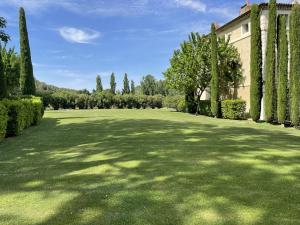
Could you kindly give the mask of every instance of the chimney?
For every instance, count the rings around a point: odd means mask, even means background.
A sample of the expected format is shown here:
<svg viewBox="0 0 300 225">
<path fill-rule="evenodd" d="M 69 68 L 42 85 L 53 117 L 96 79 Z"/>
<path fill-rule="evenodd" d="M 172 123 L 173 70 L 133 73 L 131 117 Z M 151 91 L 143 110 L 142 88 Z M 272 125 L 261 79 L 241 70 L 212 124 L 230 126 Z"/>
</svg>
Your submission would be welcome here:
<svg viewBox="0 0 300 225">
<path fill-rule="evenodd" d="M 242 6 L 240 10 L 240 15 L 244 14 L 249 11 L 251 10 L 251 5 L 249 0 L 247 0 L 245 5 Z"/>
</svg>

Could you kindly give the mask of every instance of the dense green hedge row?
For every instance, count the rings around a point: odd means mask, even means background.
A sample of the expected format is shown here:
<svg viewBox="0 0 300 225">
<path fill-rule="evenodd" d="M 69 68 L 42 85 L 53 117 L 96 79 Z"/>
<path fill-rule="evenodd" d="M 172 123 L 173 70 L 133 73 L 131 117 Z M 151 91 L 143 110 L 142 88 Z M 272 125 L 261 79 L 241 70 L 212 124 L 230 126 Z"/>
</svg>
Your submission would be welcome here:
<svg viewBox="0 0 300 225">
<path fill-rule="evenodd" d="M 21 134 L 23 130 L 33 125 L 39 124 L 42 118 L 44 112 L 44 108 L 41 99 L 36 97 L 28 97 L 23 99 L 5 99 L 0 102 L 0 139 L 5 137 L 16 136 Z"/>
<path fill-rule="evenodd" d="M 6 134 L 6 130 L 8 118 L 8 111 L 4 104 L 0 102 L 0 141 L 4 138 Z"/>
<path fill-rule="evenodd" d="M 56 93 L 49 95 L 43 97 L 43 102 L 45 107 L 51 107 L 55 110 L 62 109 L 92 109 L 96 108 L 100 109 L 121 108 L 138 108 L 136 109 L 145 108 L 163 108 L 163 96 L 159 95 L 152 96 L 140 95 L 132 95 L 128 94 L 124 95 L 114 95 L 110 93 L 105 92 L 95 93 L 91 95 L 83 94 L 74 94 L 65 92 L 67 93 Z"/>
</svg>

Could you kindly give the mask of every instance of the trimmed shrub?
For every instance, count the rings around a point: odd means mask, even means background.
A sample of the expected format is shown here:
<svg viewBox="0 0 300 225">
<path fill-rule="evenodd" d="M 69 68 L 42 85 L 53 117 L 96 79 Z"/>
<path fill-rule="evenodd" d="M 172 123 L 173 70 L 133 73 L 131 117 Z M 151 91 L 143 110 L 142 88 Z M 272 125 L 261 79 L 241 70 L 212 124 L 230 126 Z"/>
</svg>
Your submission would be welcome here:
<svg viewBox="0 0 300 225">
<path fill-rule="evenodd" d="M 8 111 L 4 104 L 0 102 L 0 141 L 5 137 L 6 133 L 8 118 Z"/>
<path fill-rule="evenodd" d="M 3 100 L 3 103 L 6 107 L 8 111 L 8 115 L 9 119 L 8 120 L 7 127 L 6 136 L 15 136 L 20 135 L 26 126 L 26 114 L 25 116 L 26 111 L 24 103 L 20 100 Z"/>
<path fill-rule="evenodd" d="M 24 107 L 23 106 L 24 110 L 25 126 L 24 128 L 28 128 L 33 124 L 34 116 L 34 107 L 32 101 L 29 99 L 23 99 L 21 100 Z"/>
<path fill-rule="evenodd" d="M 221 104 L 222 108 L 222 112 L 223 118 L 227 119 L 238 120 L 245 119 L 246 103 L 245 101 L 241 100 L 223 100 Z"/>
<path fill-rule="evenodd" d="M 37 97 L 33 97 L 31 100 L 33 106 L 33 110 L 34 114 L 33 121 L 32 125 L 38 125 L 41 121 L 44 114 L 44 108 L 43 103 L 41 98 Z"/>
</svg>

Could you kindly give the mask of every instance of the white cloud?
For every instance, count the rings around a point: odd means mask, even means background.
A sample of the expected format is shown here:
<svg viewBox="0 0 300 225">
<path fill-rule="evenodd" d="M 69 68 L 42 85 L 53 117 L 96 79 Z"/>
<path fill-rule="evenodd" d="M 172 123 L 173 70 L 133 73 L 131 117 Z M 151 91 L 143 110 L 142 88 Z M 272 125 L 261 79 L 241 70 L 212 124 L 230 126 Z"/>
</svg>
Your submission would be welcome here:
<svg viewBox="0 0 300 225">
<path fill-rule="evenodd" d="M 86 29 L 84 30 L 71 27 L 62 27 L 58 30 L 60 34 L 66 41 L 68 41 L 72 43 L 84 43 L 84 44 L 88 43 L 92 43 L 92 41 L 100 37 L 102 35 L 98 32 L 93 30 L 88 30 Z"/>
<path fill-rule="evenodd" d="M 175 2 L 176 2 L 178 6 L 186 7 L 191 9 L 195 11 L 202 12 L 206 12 L 206 8 L 207 8 L 205 4 L 197 0 L 175 0 Z"/>
</svg>

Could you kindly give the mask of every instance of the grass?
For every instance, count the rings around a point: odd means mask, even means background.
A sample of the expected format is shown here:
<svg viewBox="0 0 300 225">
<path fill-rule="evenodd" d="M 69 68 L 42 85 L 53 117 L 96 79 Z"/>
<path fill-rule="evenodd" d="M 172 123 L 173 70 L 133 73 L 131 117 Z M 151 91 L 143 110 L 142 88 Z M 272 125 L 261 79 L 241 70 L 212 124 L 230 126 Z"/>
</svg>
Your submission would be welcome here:
<svg viewBox="0 0 300 225">
<path fill-rule="evenodd" d="M 159 110 L 96 110 L 94 111 L 56 111 L 46 112 L 45 118 L 40 126 L 26 130 L 22 136 L 5 140 L 0 146 L 0 225 L 6 225 L 134 225 L 254 225 L 293 225 L 300 224 L 300 131 L 263 124 L 257 124 L 247 121 L 228 121 Z"/>
</svg>

